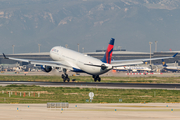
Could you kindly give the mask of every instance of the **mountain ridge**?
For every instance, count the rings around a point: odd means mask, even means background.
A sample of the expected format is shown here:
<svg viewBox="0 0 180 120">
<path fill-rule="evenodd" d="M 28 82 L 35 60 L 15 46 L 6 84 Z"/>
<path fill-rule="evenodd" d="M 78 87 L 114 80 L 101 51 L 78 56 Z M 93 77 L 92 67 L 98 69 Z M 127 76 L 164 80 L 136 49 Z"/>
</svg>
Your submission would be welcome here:
<svg viewBox="0 0 180 120">
<path fill-rule="evenodd" d="M 179 22 L 179 8 L 180 2 L 177 0 L 146 0 L 142 1 L 136 0 L 120 0 L 122 1 L 114 0 L 109 1 L 97 0 L 35 0 L 31 1 L 25 0 L 24 1 L 18 0 L 0 0 L 0 39 L 1 43 L 0 50 L 2 52 L 12 53 L 12 45 L 15 45 L 15 53 L 30 52 L 38 52 L 38 44 L 41 44 L 41 52 L 47 52 L 54 46 L 59 45 L 64 46 L 68 43 L 68 47 L 74 50 L 77 50 L 77 44 L 80 43 L 80 48 L 84 47 L 84 52 L 94 51 L 97 49 L 101 49 L 106 48 L 111 36 L 116 39 L 115 47 L 122 46 L 120 47 L 132 51 L 149 51 L 149 41 L 158 41 L 158 50 L 169 50 L 170 47 L 173 50 L 178 50 L 179 38 L 179 34 L 180 27 Z"/>
</svg>

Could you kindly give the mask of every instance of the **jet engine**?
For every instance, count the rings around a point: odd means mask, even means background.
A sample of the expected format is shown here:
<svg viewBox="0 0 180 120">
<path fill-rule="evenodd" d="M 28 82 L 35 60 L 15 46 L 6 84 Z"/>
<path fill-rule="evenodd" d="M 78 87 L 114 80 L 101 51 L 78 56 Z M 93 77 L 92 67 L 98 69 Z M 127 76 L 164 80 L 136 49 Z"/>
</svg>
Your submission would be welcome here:
<svg viewBox="0 0 180 120">
<path fill-rule="evenodd" d="M 102 64 L 101 67 L 102 70 L 104 70 L 108 67 L 104 64 Z"/>
<path fill-rule="evenodd" d="M 46 72 L 50 72 L 52 69 L 52 67 L 50 66 L 41 66 L 42 70 Z"/>
</svg>

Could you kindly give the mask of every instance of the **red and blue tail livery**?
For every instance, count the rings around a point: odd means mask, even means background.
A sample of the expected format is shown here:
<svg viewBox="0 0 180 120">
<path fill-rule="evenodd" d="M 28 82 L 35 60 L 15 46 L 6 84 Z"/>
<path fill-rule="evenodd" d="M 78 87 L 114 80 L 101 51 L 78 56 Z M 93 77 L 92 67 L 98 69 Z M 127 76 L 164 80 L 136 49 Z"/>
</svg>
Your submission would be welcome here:
<svg viewBox="0 0 180 120">
<path fill-rule="evenodd" d="M 102 62 L 111 64 L 111 60 L 113 51 L 114 43 L 115 39 L 113 38 L 111 38 L 110 42 L 107 48 L 106 52 L 104 56 L 101 60 Z"/>
</svg>

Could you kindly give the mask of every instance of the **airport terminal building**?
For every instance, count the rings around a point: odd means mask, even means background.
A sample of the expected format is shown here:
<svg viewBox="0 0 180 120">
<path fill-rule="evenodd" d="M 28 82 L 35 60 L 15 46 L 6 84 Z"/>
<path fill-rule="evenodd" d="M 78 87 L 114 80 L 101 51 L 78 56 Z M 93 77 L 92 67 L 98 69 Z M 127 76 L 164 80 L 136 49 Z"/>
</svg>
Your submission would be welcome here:
<svg viewBox="0 0 180 120">
<path fill-rule="evenodd" d="M 138 52 L 120 51 L 114 51 L 112 57 L 112 59 L 117 60 L 122 60 L 137 59 L 150 58 L 150 53 L 146 52 Z M 5 56 L 10 57 L 26 59 L 43 60 L 48 61 L 52 61 L 52 60 L 49 55 L 49 52 L 44 52 L 46 53 L 31 53 L 13 54 L 8 54 Z M 155 52 L 151 54 L 152 59 L 153 58 L 160 57 L 167 57 L 172 56 L 176 53 L 180 53 L 180 51 L 165 51 L 163 52 Z M 18 62 L 21 66 L 23 65 L 27 65 L 28 63 L 16 61 L 11 60 L 2 58 L 4 57 L 2 56 L 4 55 L 0 55 L 0 64 L 16 64 Z M 105 53 L 106 52 L 90 52 L 88 53 L 83 53 L 99 59 L 102 59 Z M 178 63 L 179 66 L 180 64 L 180 54 L 179 54 L 174 58 L 170 59 L 166 59 L 165 62 L 168 63 Z M 155 60 L 151 62 L 154 64 L 161 64 L 162 62 L 162 60 Z"/>
</svg>

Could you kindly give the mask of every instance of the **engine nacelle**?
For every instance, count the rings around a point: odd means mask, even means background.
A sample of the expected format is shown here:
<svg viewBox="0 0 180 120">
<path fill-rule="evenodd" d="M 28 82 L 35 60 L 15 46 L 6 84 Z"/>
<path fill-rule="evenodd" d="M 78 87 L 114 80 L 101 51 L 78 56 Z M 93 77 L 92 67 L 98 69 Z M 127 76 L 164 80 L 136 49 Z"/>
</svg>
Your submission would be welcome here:
<svg viewBox="0 0 180 120">
<path fill-rule="evenodd" d="M 46 72 L 50 72 L 52 69 L 52 67 L 50 66 L 41 66 L 41 69 Z"/>
</svg>

